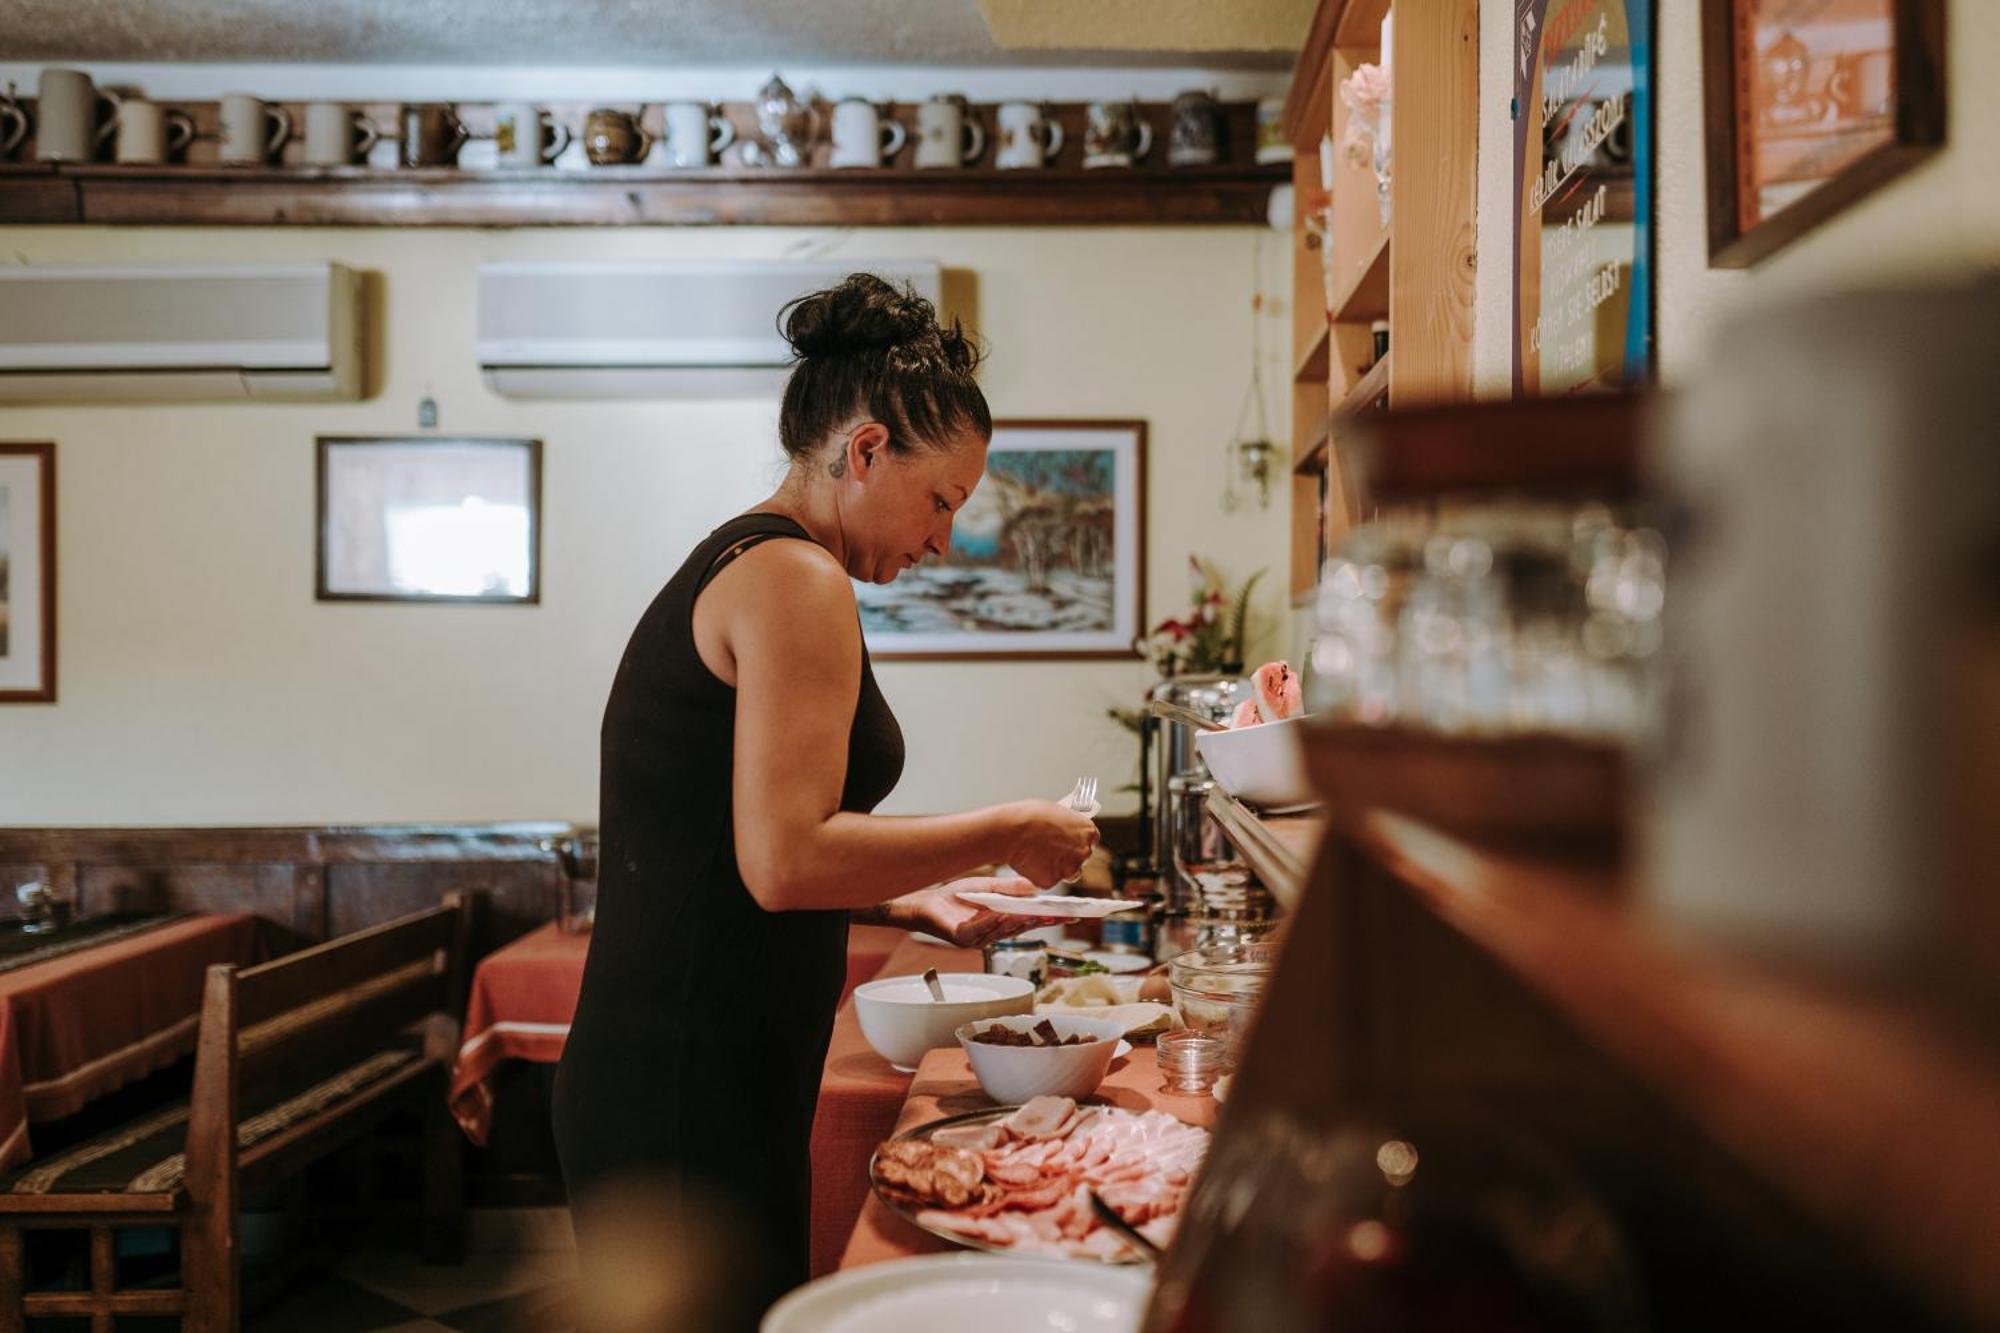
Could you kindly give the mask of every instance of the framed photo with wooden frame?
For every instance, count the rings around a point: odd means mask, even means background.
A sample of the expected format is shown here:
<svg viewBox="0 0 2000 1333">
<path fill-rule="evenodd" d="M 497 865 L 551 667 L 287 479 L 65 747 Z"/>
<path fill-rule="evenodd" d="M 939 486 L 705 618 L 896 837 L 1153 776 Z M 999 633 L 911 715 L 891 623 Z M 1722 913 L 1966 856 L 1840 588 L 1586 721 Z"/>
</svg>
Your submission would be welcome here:
<svg viewBox="0 0 2000 1333">
<path fill-rule="evenodd" d="M 56 520 L 54 447 L 52 443 L 0 443 L 0 703 L 55 702 L 56 640 Z"/>
<path fill-rule="evenodd" d="M 539 601 L 541 441 L 526 439 L 321 437 L 317 443 L 317 527 L 316 596 L 321 601 L 425 602 L 531 604 Z"/>
<path fill-rule="evenodd" d="M 878 660 L 1035 659 L 1132 658 L 1141 629 L 1144 595 L 1146 422 L 1133 420 L 1032 420 L 996 420 L 983 480 L 956 515 L 947 553 L 910 568 L 891 583 L 856 585 L 863 631 L 871 656 Z"/>
<path fill-rule="evenodd" d="M 1702 0 L 1710 266 L 1736 269 L 1754 264 L 1920 162 L 1945 143 L 1947 115 L 1944 0 Z"/>
</svg>

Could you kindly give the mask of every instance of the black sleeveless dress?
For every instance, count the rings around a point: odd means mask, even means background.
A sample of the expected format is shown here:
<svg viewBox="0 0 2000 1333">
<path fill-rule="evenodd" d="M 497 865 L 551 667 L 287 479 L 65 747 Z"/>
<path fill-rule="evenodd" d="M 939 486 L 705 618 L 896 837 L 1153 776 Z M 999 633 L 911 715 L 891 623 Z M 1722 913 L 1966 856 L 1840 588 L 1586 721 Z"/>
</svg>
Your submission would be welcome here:
<svg viewBox="0 0 2000 1333">
<path fill-rule="evenodd" d="M 586 1273 L 594 1237 L 588 1196 L 606 1182 L 643 1181 L 735 1211 L 753 1230 L 757 1296 L 765 1301 L 808 1278 L 811 1125 L 833 1018 L 845 977 L 846 911 L 766 912 L 751 896 L 739 874 L 732 824 L 732 780 L 736 693 L 707 670 L 693 645 L 692 612 L 696 596 L 727 561 L 765 539 L 812 539 L 789 517 L 753 512 L 730 520 L 699 544 L 646 611 L 630 639 L 609 696 L 601 730 L 600 871 L 597 906 L 578 1007 L 555 1081 L 553 1125 Z M 901 773 L 905 752 L 899 726 L 876 684 L 864 647 L 841 809 L 869 812 L 892 790 Z"/>
</svg>

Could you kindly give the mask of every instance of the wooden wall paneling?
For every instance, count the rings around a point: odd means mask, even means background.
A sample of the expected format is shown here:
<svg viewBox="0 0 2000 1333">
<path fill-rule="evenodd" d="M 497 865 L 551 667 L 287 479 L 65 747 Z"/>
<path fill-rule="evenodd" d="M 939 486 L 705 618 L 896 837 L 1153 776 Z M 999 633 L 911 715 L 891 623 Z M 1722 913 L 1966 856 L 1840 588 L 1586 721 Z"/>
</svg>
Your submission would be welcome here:
<svg viewBox="0 0 2000 1333">
<path fill-rule="evenodd" d="M 145 864 L 86 862 L 79 869 L 76 899 L 80 913 L 117 912 L 248 912 L 285 926 L 291 923 L 294 906 L 289 876 L 267 877 L 258 864 L 153 863 Z"/>
<path fill-rule="evenodd" d="M 291 927 L 304 942 L 320 942 L 330 938 L 324 867 L 318 864 L 297 864 L 287 867 L 274 867 L 274 872 L 290 874 L 293 905 Z"/>
<path fill-rule="evenodd" d="M 435 906 L 445 893 L 457 890 L 477 895 L 474 953 L 480 956 L 550 919 L 555 901 L 554 858 L 547 863 L 493 862 L 338 862 L 325 867 L 328 938 L 336 938 L 370 925 Z"/>
<path fill-rule="evenodd" d="M 1478 101 L 1478 0 L 1437 0 L 1433 4 L 1399 6 L 1393 32 L 1393 65 L 1407 89 L 1411 71 L 1423 70 L 1423 96 L 1398 96 L 1394 109 L 1393 223 L 1395 239 L 1390 254 L 1390 318 L 1395 356 L 1390 385 L 1392 403 L 1399 409 L 1429 400 L 1467 398 L 1472 392 Z"/>
</svg>

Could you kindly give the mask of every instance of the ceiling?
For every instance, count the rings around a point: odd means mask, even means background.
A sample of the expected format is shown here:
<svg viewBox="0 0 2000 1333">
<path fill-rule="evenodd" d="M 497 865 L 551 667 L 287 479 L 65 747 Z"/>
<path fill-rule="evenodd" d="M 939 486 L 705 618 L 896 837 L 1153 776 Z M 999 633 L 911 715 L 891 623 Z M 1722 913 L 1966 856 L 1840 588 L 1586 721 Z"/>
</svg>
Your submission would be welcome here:
<svg viewBox="0 0 2000 1333">
<path fill-rule="evenodd" d="M 1310 0 L 134 0 L 0 0 L 9 15 L 0 29 L 0 62 L 290 62 L 324 64 L 579 65 L 911 64 L 973 66 L 1195 65 L 1226 69 L 1288 69 L 1312 15 Z"/>
</svg>

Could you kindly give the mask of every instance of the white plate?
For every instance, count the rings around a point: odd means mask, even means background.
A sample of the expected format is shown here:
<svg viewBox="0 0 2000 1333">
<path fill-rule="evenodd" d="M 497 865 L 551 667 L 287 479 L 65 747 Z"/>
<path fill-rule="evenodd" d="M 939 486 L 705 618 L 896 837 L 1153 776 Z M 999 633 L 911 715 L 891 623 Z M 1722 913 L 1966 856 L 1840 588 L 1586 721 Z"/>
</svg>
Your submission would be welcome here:
<svg viewBox="0 0 2000 1333">
<path fill-rule="evenodd" d="M 836 1272 L 793 1291 L 769 1311 L 761 1325 L 762 1333 L 937 1333 L 1020 1333 L 1024 1330 L 1072 1330 L 1076 1333 L 1134 1333 L 1139 1327 L 1151 1285 L 1149 1270 L 1012 1257 L 954 1254 L 909 1258 Z"/>
<path fill-rule="evenodd" d="M 1132 974 L 1150 971 L 1155 964 L 1150 956 L 1106 950 L 1090 950 L 1083 955 L 1086 959 L 1097 963 L 1113 974 Z"/>
<path fill-rule="evenodd" d="M 960 892 L 956 895 L 962 900 L 1003 914 L 1079 918 L 1095 918 L 1132 910 L 1143 910 L 1144 904 L 1118 899 L 1047 894 L 1020 896 L 983 892 Z"/>
</svg>

